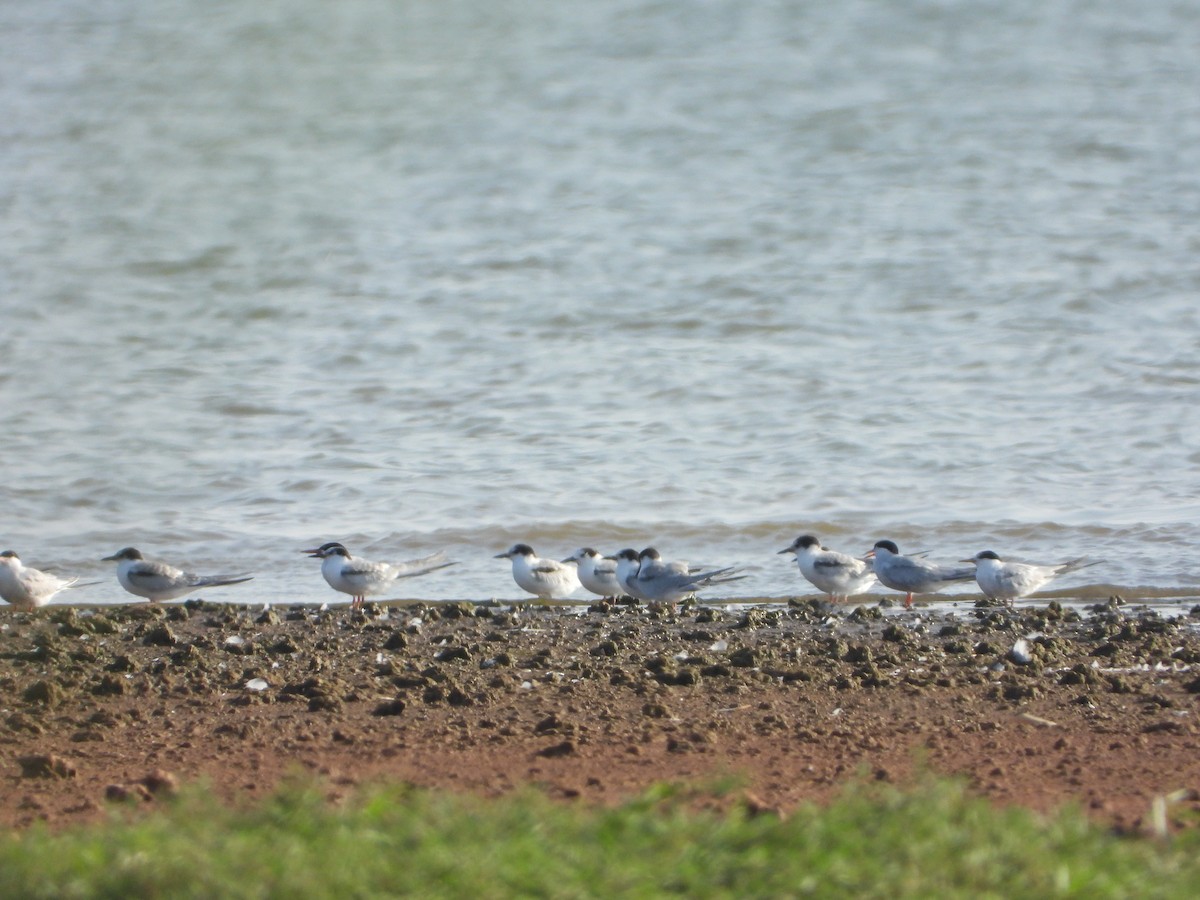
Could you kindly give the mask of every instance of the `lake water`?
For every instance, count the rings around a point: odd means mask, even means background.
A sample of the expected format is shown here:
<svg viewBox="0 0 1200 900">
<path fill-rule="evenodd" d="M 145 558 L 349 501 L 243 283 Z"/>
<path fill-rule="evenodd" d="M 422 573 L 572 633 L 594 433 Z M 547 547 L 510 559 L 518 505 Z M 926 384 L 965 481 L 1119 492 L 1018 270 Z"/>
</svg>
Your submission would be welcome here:
<svg viewBox="0 0 1200 900">
<path fill-rule="evenodd" d="M 106 580 L 74 600 L 126 601 L 104 556 L 127 544 L 199 571 L 254 569 L 255 583 L 209 592 L 211 600 L 338 601 L 299 549 L 333 539 L 368 557 L 404 559 L 445 547 L 461 564 L 396 592 L 430 599 L 520 597 L 498 552 L 523 539 L 544 555 L 655 544 L 669 557 L 746 568 L 741 597 L 809 593 L 783 548 L 801 531 L 856 553 L 883 537 L 954 560 L 984 549 L 1044 563 L 1087 554 L 1105 562 L 1063 582 L 1196 594 L 1200 526 L 1200 6 L 1118 2 L 560 2 L 172 2 L 11 0 L 0 9 L 0 456 L 1 542 L 31 564 Z"/>
</svg>

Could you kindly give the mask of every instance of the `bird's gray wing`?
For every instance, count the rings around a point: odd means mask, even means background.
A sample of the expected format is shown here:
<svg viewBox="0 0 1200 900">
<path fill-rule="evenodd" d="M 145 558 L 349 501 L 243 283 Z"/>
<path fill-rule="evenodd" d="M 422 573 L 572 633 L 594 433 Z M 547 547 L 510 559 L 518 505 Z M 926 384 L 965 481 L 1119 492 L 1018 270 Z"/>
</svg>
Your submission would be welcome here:
<svg viewBox="0 0 1200 900">
<path fill-rule="evenodd" d="M 1000 573 L 999 580 L 1007 591 L 1014 592 L 1019 596 L 1032 592 L 1047 580 L 1050 573 L 1037 566 L 1013 566 Z"/>
<path fill-rule="evenodd" d="M 962 581 L 971 581 L 975 580 L 976 574 L 976 569 L 974 565 L 966 567 L 961 567 L 953 568 L 941 566 L 937 567 L 939 580 L 947 582 Z"/>
<path fill-rule="evenodd" d="M 196 583 L 200 577 L 192 573 L 184 572 L 163 563 L 147 561 L 142 562 L 130 568 L 127 574 L 131 582 L 144 584 L 168 582 L 173 583 Z"/>
<path fill-rule="evenodd" d="M 814 560 L 814 568 L 830 572 L 837 571 L 843 571 L 853 574 L 859 574 L 866 571 L 870 568 L 868 562 L 838 553 L 833 553 L 826 556 L 819 557 Z"/>
<path fill-rule="evenodd" d="M 894 558 L 886 568 L 886 576 L 904 590 L 917 589 L 926 584 L 937 581 L 936 567 L 922 561 L 905 558 Z"/>
<path fill-rule="evenodd" d="M 1062 563 L 1055 567 L 1056 574 L 1060 575 L 1100 564 L 1099 560 L 1088 562 L 1085 556 Z"/>
<path fill-rule="evenodd" d="M 252 580 L 253 576 L 247 573 L 225 574 L 206 576 L 198 576 L 189 574 L 189 584 L 196 586 L 216 586 L 234 584 Z"/>
<path fill-rule="evenodd" d="M 458 564 L 454 561 L 448 560 L 443 550 L 425 557 L 395 564 L 393 567 L 396 578 L 406 578 L 419 576 L 443 568 Z"/>
</svg>

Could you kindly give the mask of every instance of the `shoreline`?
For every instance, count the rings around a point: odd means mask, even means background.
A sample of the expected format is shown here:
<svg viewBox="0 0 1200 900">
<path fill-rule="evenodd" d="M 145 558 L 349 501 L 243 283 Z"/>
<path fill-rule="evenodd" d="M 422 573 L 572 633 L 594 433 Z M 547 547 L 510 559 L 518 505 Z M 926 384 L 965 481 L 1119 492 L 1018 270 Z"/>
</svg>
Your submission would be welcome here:
<svg viewBox="0 0 1200 900">
<path fill-rule="evenodd" d="M 554 797 L 600 803 L 619 803 L 657 782 L 735 777 L 758 805 L 784 813 L 802 803 L 823 801 L 855 776 L 903 782 L 920 770 L 961 777 L 989 799 L 1044 810 L 1071 803 L 1118 829 L 1142 829 L 1155 797 L 1200 787 L 1200 739 L 1196 719 L 1200 685 L 1200 608 L 1171 615 L 1099 603 L 1082 612 L 1068 604 L 1025 601 L 1015 609 L 961 604 L 938 618 L 939 602 L 903 617 L 876 603 L 831 608 L 817 600 L 685 606 L 676 614 L 619 604 L 399 601 L 352 612 L 346 605 L 289 607 L 196 600 L 162 605 L 49 606 L 30 614 L 0 607 L 0 760 L 8 788 L 0 802 L 0 821 L 18 829 L 43 820 L 53 827 L 100 819 L 110 797 L 153 797 L 152 785 L 204 782 L 230 803 L 260 798 L 297 770 L 324 779 L 334 793 L 382 779 L 493 796 L 532 785 Z M 1200 809 L 1195 799 L 1173 806 L 1175 814 Z M 1177 828 L 1197 817 L 1176 814 Z"/>
<path fill-rule="evenodd" d="M 82 611 L 147 606 L 172 607 L 200 601 L 207 604 L 252 609 L 301 607 L 315 609 L 349 608 L 349 595 L 320 591 L 320 595 L 310 599 L 290 597 L 285 601 L 269 600 L 247 601 L 242 597 L 219 592 L 213 596 L 193 595 L 171 600 L 153 602 L 125 593 L 110 601 L 56 600 L 35 610 L 21 610 L 0 599 L 0 612 L 47 612 L 59 609 Z M 1015 603 L 1018 610 L 1056 601 L 1079 608 L 1105 602 L 1116 596 L 1123 605 L 1152 604 L 1158 601 L 1200 604 L 1200 587 L 1190 586 L 1160 587 L 1096 583 L 1068 588 L 1049 588 L 1021 598 Z M 825 595 L 811 591 L 776 595 L 716 596 L 705 595 L 686 602 L 691 605 L 720 607 L 786 605 L 798 602 L 825 602 L 833 609 L 851 610 L 857 606 L 878 606 L 903 612 L 903 593 L 884 590 L 855 595 L 846 602 L 832 603 Z M 545 600 L 528 594 L 514 597 L 489 596 L 484 600 L 463 597 L 398 597 L 368 600 L 368 605 L 386 608 L 406 608 L 418 605 L 466 604 L 475 607 L 525 607 L 536 606 L 584 608 L 603 602 L 602 598 L 591 595 Z M 988 599 L 976 590 L 964 593 L 941 592 L 915 595 L 911 613 L 967 611 Z M 645 605 L 639 601 L 630 605 Z M 632 598 L 625 598 L 627 606 Z"/>
</svg>

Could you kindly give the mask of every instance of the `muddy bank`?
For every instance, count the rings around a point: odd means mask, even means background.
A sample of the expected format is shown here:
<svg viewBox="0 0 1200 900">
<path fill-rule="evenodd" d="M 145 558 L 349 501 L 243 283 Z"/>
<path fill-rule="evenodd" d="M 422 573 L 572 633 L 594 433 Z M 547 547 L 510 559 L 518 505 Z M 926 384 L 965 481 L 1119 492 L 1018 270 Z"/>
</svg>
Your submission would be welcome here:
<svg viewBox="0 0 1200 900">
<path fill-rule="evenodd" d="M 614 803 L 657 781 L 735 776 L 759 805 L 784 812 L 798 803 L 822 799 L 853 776 L 902 781 L 917 766 L 967 777 L 982 794 L 1044 810 L 1072 802 L 1119 828 L 1143 828 L 1155 796 L 1200 788 L 1196 708 L 1200 690 L 1200 612 L 1185 604 L 1174 616 L 1134 611 L 1113 601 L 1077 612 L 1052 603 L 1011 610 L 986 606 L 896 614 L 890 605 L 839 608 L 804 599 L 770 607 L 687 606 L 675 614 L 634 605 L 598 604 L 589 609 L 456 603 L 368 605 L 367 609 L 259 608 L 192 601 L 181 605 L 0 610 L 0 764 L 2 821 L 18 828 L 43 819 L 57 825 L 96 818 L 114 800 L 151 803 L 180 783 L 204 780 L 230 800 L 262 796 L 291 771 L 319 773 L 338 791 L 377 778 L 495 795 L 530 783 L 555 796 Z M 1198 805 L 1189 793 L 1170 806 L 1173 821 L 1186 826 Z"/>
</svg>

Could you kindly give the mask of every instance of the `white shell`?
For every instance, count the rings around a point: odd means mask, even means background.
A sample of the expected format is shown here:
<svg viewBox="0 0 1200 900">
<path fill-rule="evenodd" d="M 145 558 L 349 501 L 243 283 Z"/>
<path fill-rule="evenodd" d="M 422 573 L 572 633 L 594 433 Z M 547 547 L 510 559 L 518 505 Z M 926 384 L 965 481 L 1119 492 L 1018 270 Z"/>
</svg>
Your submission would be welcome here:
<svg viewBox="0 0 1200 900">
<path fill-rule="evenodd" d="M 1009 658 L 1014 662 L 1020 665 L 1026 665 L 1032 662 L 1033 658 L 1030 651 L 1030 644 L 1026 639 L 1022 638 L 1015 641 L 1009 653 Z"/>
</svg>

